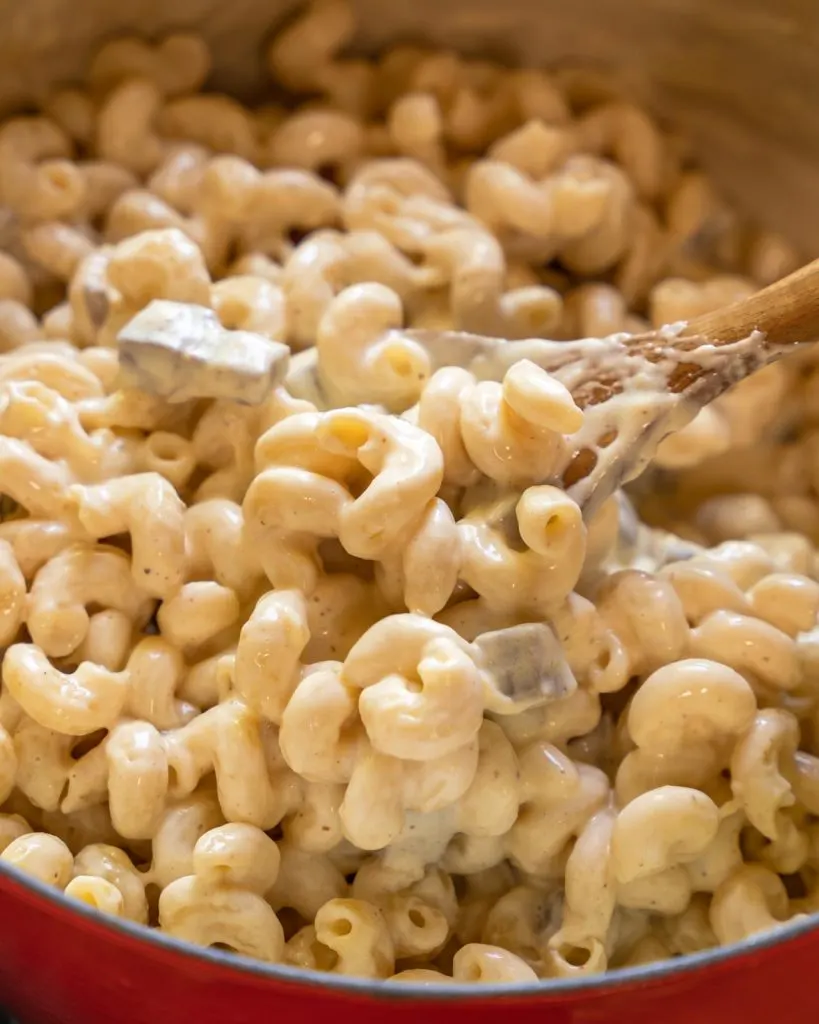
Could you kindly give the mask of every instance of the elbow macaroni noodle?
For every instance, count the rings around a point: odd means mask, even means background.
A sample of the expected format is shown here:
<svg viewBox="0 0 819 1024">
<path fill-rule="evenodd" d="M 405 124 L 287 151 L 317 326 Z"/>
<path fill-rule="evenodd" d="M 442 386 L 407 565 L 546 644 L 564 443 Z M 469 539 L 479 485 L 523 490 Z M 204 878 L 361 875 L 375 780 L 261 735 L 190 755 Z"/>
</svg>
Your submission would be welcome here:
<svg viewBox="0 0 819 1024">
<path fill-rule="evenodd" d="M 203 88 L 212 57 L 197 35 L 112 39 L 92 58 L 85 83 L 54 88 L 38 113 L 0 123 L 0 209 L 8 212 L 0 261 L 0 860 L 100 912 L 266 961 L 402 984 L 526 982 L 587 975 L 736 942 L 815 909 L 819 843 L 818 359 L 809 351 L 771 367 L 726 394 L 663 444 L 642 485 L 614 498 L 591 523 L 553 479 L 585 417 L 566 387 L 527 359 L 493 380 L 479 362 L 459 366 L 457 346 L 422 345 L 407 329 L 564 340 L 643 330 L 717 309 L 794 270 L 800 258 L 781 237 L 742 223 L 652 118 L 586 69 L 524 70 L 402 44 L 369 61 L 344 56 L 355 27 L 347 0 L 314 0 L 266 48 L 271 79 L 307 105 L 250 107 Z M 193 398 L 173 404 L 120 383 L 117 336 L 153 300 L 199 306 L 225 328 L 289 346 L 292 375 L 258 404 Z"/>
</svg>

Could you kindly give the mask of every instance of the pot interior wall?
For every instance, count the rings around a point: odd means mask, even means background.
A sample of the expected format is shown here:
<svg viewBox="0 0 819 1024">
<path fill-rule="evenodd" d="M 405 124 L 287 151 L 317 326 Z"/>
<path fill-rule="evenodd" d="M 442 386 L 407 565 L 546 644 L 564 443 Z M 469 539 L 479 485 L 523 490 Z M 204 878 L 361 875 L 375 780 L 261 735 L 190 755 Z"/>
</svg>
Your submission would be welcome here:
<svg viewBox="0 0 819 1024">
<path fill-rule="evenodd" d="M 353 0 L 360 17 L 360 47 L 371 52 L 387 40 L 424 38 L 440 45 L 541 65 L 563 58 L 585 58 L 618 68 L 637 94 L 668 114 L 696 145 L 701 158 L 730 197 L 764 221 L 785 231 L 811 255 L 819 254 L 819 58 L 819 2 L 813 0 L 556 0 Z M 50 83 L 76 77 L 99 39 L 133 30 L 153 35 L 181 28 L 199 28 L 216 52 L 214 85 L 248 97 L 263 88 L 264 74 L 259 55 L 261 40 L 297 5 L 291 0 L 61 0 L 0 0 L 0 109 L 10 110 L 43 93 Z"/>
</svg>

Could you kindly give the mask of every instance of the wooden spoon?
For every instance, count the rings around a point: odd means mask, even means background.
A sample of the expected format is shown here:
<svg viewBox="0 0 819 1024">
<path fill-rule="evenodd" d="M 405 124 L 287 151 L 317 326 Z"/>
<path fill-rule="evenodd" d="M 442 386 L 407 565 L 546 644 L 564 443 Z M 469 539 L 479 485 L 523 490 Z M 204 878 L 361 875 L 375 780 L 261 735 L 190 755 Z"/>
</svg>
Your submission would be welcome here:
<svg viewBox="0 0 819 1024">
<path fill-rule="evenodd" d="M 702 408 L 742 379 L 793 352 L 795 347 L 819 341 L 819 260 L 813 262 L 744 300 L 700 316 L 676 328 L 667 328 L 619 340 L 629 357 L 636 351 L 662 371 L 655 378 L 668 400 L 630 445 L 601 444 L 577 451 L 562 477 L 567 490 L 579 499 L 588 518 L 622 483 L 634 478 L 649 462 L 663 438 L 688 424 Z M 618 366 L 612 366 L 612 380 L 601 372 L 595 386 L 588 382 L 572 393 L 583 408 L 610 401 L 633 382 L 633 378 L 624 379 Z"/>
<path fill-rule="evenodd" d="M 528 340 L 508 341 L 458 331 L 404 330 L 387 333 L 418 342 L 429 354 L 431 372 L 443 366 L 463 366 L 481 380 L 502 380 L 508 367 L 525 358 L 546 370 L 566 386 L 586 414 L 584 428 L 570 439 L 573 447 L 558 481 L 582 507 L 587 520 L 619 486 L 640 474 L 667 435 L 687 425 L 702 408 L 739 381 L 793 351 L 794 347 L 819 340 L 819 259 L 746 299 L 689 321 L 637 335 L 618 334 L 608 338 L 571 341 Z M 290 390 L 325 407 L 315 349 L 296 358 L 287 384 Z"/>
</svg>

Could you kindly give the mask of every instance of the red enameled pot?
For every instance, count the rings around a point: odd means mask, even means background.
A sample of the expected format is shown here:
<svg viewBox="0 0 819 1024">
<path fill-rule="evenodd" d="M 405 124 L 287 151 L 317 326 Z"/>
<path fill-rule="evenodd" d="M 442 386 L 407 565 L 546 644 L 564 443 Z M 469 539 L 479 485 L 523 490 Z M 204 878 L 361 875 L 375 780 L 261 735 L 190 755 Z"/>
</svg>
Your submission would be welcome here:
<svg viewBox="0 0 819 1024">
<path fill-rule="evenodd" d="M 218 950 L 201 950 L 124 921 L 104 918 L 43 885 L 25 880 L 14 868 L 0 872 L 0 1001 L 25 1024 L 260 1024 L 269 1020 L 286 1024 L 312 1024 L 324 1020 L 364 1024 L 496 1024 L 508 1012 L 517 1024 L 772 1024 L 805 1024 L 819 1019 L 819 987 L 812 973 L 819 953 L 819 932 L 815 919 L 799 922 L 740 945 L 697 954 L 687 959 L 625 970 L 613 975 L 536 985 L 494 986 L 455 985 L 419 987 L 315 975 L 238 958 Z"/>
<path fill-rule="evenodd" d="M 0 1001 L 25 1024 L 247 1024 L 270 1020 L 296 1024 L 327 1020 L 374 1024 L 423 1020 L 431 1024 L 494 1024 L 508 1012 L 518 1024 L 793 1024 L 819 1020 L 819 987 L 812 968 L 819 963 L 819 922 L 809 918 L 735 947 L 599 977 L 539 985 L 419 988 L 304 974 L 190 947 L 127 923 L 103 918 L 7 867 L 0 868 Z M 532 64 L 582 57 L 618 67 L 639 98 L 665 110 L 692 139 L 701 158 L 731 200 L 790 235 L 812 256 L 819 255 L 819 58 L 819 5 L 816 0 L 563 0 L 357 0 L 363 49 L 374 49 L 389 40 L 425 38 L 445 46 Z M 176 0 L 163 4 L 150 0 L 0 0 L 0 113 L 19 108 L 50 84 L 77 76 L 101 37 L 131 30 L 150 35 L 196 27 L 209 39 L 216 53 L 215 85 L 247 97 L 262 81 L 261 43 L 295 0 Z"/>
</svg>

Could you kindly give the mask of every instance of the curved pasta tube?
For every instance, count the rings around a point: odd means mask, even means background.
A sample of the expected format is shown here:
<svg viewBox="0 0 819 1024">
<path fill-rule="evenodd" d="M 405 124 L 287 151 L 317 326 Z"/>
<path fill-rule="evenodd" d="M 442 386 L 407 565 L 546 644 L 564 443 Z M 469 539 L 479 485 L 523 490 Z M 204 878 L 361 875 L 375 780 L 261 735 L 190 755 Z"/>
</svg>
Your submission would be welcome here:
<svg viewBox="0 0 819 1024">
<path fill-rule="evenodd" d="M 0 524 L 0 538 L 10 545 L 17 564 L 25 580 L 31 580 L 45 564 L 79 539 L 77 531 L 67 524 L 58 522 L 33 518 L 8 520 Z"/>
<path fill-rule="evenodd" d="M 339 810 L 346 788 L 341 784 L 304 782 L 301 787 L 301 802 L 284 820 L 282 827 L 284 838 L 300 848 L 309 852 L 328 853 L 344 840 L 343 828 Z"/>
<path fill-rule="evenodd" d="M 223 327 L 229 330 L 249 331 L 277 341 L 283 341 L 287 332 L 287 310 L 285 296 L 281 288 L 262 277 L 248 274 L 236 274 L 214 284 L 211 289 L 211 302 Z"/>
<path fill-rule="evenodd" d="M 781 811 L 795 803 L 795 797 L 788 776 L 792 774 L 794 759 L 799 744 L 800 732 L 798 720 L 788 711 L 769 707 L 757 712 L 747 731 L 736 744 L 730 762 L 732 792 L 743 808 L 750 822 L 768 839 L 777 840 L 783 823 Z"/>
<path fill-rule="evenodd" d="M 341 510 L 353 500 L 345 487 L 335 481 L 296 467 L 273 467 L 261 472 L 248 488 L 243 507 L 248 525 L 249 538 L 258 538 L 260 556 L 265 573 L 274 587 L 310 593 L 317 585 L 320 573 L 318 547 L 321 540 L 339 534 Z"/>
<path fill-rule="evenodd" d="M 550 479 L 555 476 L 564 461 L 568 449 L 563 435 L 575 433 L 582 426 L 583 416 L 565 386 L 529 360 L 522 360 L 510 367 L 502 382 L 478 381 L 466 371 L 450 367 L 439 370 L 431 378 L 420 399 L 417 415 L 418 424 L 431 432 L 439 442 L 444 454 L 446 480 L 455 483 L 472 483 L 480 473 L 500 483 L 523 484 Z"/>
<path fill-rule="evenodd" d="M 73 674 L 65 674 L 51 664 L 44 653 L 33 644 L 15 644 L 7 650 L 3 661 L 2 676 L 4 684 L 26 713 L 39 724 L 63 735 L 80 736 L 111 726 L 120 716 L 127 697 L 127 674 L 113 672 L 88 662 L 82 663 Z"/>
<path fill-rule="evenodd" d="M 348 481 L 359 468 L 355 454 L 333 451 L 322 445 L 316 444 L 316 434 L 325 414 L 309 409 L 285 417 L 272 424 L 258 439 L 254 451 L 256 467 L 259 472 L 278 466 L 293 466 L 321 476 L 340 481 Z"/>
<path fill-rule="evenodd" d="M 430 562 L 450 537 L 440 503 L 433 501 L 440 482 L 440 453 L 433 440 L 413 426 L 373 413 L 355 409 L 319 414 L 298 414 L 272 427 L 257 444 L 257 462 L 264 468 L 248 490 L 244 507 L 250 539 L 266 553 L 261 556 L 268 577 L 279 588 L 296 587 L 308 593 L 317 583 L 319 562 L 317 551 L 320 538 L 338 536 L 346 551 L 359 557 L 380 558 L 390 545 L 400 551 L 405 544 L 407 575 L 404 584 L 408 599 L 414 601 Z M 438 606 L 449 597 L 455 578 L 455 567 L 450 556 L 433 595 L 423 600 Z"/>
<path fill-rule="evenodd" d="M 558 326 L 563 305 L 559 294 L 550 288 L 538 285 L 505 291 L 507 268 L 503 249 L 495 236 L 478 225 L 453 228 L 432 236 L 424 246 L 425 255 L 432 265 L 440 265 L 450 280 L 450 306 L 454 323 L 457 329 L 511 339 L 549 336 L 548 332 Z"/>
<path fill-rule="evenodd" d="M 409 611 L 432 616 L 444 608 L 457 586 L 461 560 L 459 535 L 456 522 L 448 505 L 439 497 L 428 504 L 417 528 L 410 539 L 397 552 L 383 557 L 376 569 L 376 579 L 380 589 L 397 608 L 405 605 Z"/>
<path fill-rule="evenodd" d="M 816 624 L 819 607 L 819 585 L 815 580 L 793 573 L 773 573 L 759 581 L 749 590 L 747 596 L 754 614 L 794 638 L 800 633 L 811 630 Z"/>
<path fill-rule="evenodd" d="M 149 618 L 154 603 L 136 584 L 131 575 L 130 560 L 125 553 L 115 548 L 104 546 L 73 545 L 55 556 L 39 570 L 31 586 L 28 601 L 27 626 L 33 640 L 50 658 L 70 655 L 83 642 L 89 627 L 88 606 L 94 605 L 117 610 L 128 616 L 138 629 Z"/>
<path fill-rule="evenodd" d="M 580 510 L 559 488 L 545 485 L 527 488 L 514 507 L 517 529 L 525 547 L 513 546 L 505 535 L 506 529 L 514 529 L 511 523 L 514 499 L 504 499 L 493 507 L 473 510 L 459 522 L 462 558 L 461 576 L 485 601 L 490 608 L 521 612 L 542 612 L 560 605 L 578 582 L 583 565 L 586 533 Z"/>
<path fill-rule="evenodd" d="M 384 618 L 375 623 L 352 648 L 343 664 L 342 679 L 349 685 L 363 690 L 393 673 L 409 679 L 414 678 L 426 645 L 434 639 L 448 640 L 468 653 L 471 646 L 448 626 L 413 614 L 399 614 Z"/>
<path fill-rule="evenodd" d="M 479 745 L 476 737 L 448 754 L 424 761 L 403 761 L 402 766 L 402 800 L 406 810 L 426 815 L 455 806 L 468 790 L 475 778 L 479 759 Z M 435 836 L 435 841 L 440 843 L 440 836 Z"/>
<path fill-rule="evenodd" d="M 515 484 L 529 483 L 554 477 L 565 458 L 567 450 L 563 434 L 568 425 L 570 434 L 581 427 L 582 416 L 565 387 L 531 362 L 524 360 L 507 370 L 502 383 L 487 381 L 478 383 L 461 397 L 460 430 L 466 452 L 481 472 L 500 483 Z"/>
<path fill-rule="evenodd" d="M 55 462 L 39 454 L 26 442 L 11 437 L 0 437 L 0 474 L 3 480 L 3 492 L 34 517 L 48 519 L 62 519 L 72 523 L 71 504 L 67 494 L 68 489 L 77 479 L 69 467 L 61 462 Z"/>
<path fill-rule="evenodd" d="M 235 638 L 237 628 L 232 628 L 241 615 L 241 607 L 238 597 L 232 590 L 212 581 L 198 581 L 184 584 L 173 596 L 166 599 L 159 608 L 156 618 L 160 631 L 171 643 L 189 653 L 212 642 L 218 646 L 220 641 L 226 644 Z"/>
<path fill-rule="evenodd" d="M 255 826 L 241 823 L 230 823 L 215 827 L 202 835 L 197 841 L 193 850 L 193 872 L 201 882 L 215 886 L 226 885 L 249 890 L 263 895 L 274 886 L 278 875 L 280 860 L 278 848 L 272 839 Z"/>
<path fill-rule="evenodd" d="M 647 911 L 666 916 L 675 916 L 681 914 L 689 905 L 692 895 L 692 881 L 684 866 L 676 865 L 647 876 L 617 885 L 617 900 L 620 907 L 637 911 Z"/>
<path fill-rule="evenodd" d="M 465 399 L 472 391 L 477 379 L 468 371 L 459 367 L 443 367 L 435 372 L 426 383 L 416 408 L 416 421 L 418 426 L 434 438 L 442 451 L 444 463 L 444 483 L 459 487 L 465 487 L 477 483 L 480 478 L 480 471 L 472 461 L 466 449 L 461 429 L 461 409 Z"/>
<path fill-rule="evenodd" d="M 281 252 L 289 232 L 294 229 L 309 231 L 327 226 L 337 221 L 339 210 L 339 195 L 335 188 L 315 174 L 300 169 L 272 169 L 257 175 L 248 192 L 248 215 L 241 225 L 241 233 L 245 246 L 251 250 L 275 255 Z"/>
<path fill-rule="evenodd" d="M 17 559 L 14 548 L 8 540 L 0 539 L 0 647 L 7 647 L 15 638 L 26 614 L 26 581 Z"/>
<path fill-rule="evenodd" d="M 361 156 L 365 140 L 364 129 L 359 119 L 344 111 L 325 106 L 294 112 L 275 127 L 267 143 L 266 149 L 268 163 L 275 165 L 297 166 L 307 170 L 316 171 L 328 166 L 340 169 L 345 176 L 348 165 L 357 163 Z"/>
<path fill-rule="evenodd" d="M 70 753 L 74 739 L 45 728 L 32 719 L 24 716 L 12 735 L 16 764 L 15 786 L 33 805 L 44 811 L 56 811 L 61 805 L 60 801 L 67 784 L 71 782 L 71 774 L 75 765 Z"/>
<path fill-rule="evenodd" d="M 358 718 L 358 690 L 347 684 L 341 678 L 340 665 L 318 669 L 304 676 L 298 684 L 282 715 L 279 739 L 283 756 L 292 770 L 310 782 L 344 783 L 349 782 L 360 747 L 365 740 L 363 728 Z"/>
<path fill-rule="evenodd" d="M 664 786 L 637 797 L 619 812 L 612 837 L 612 862 L 614 875 L 619 883 L 627 884 L 695 859 L 709 846 L 716 836 L 719 824 L 719 810 L 707 795 L 690 787 Z"/>
<path fill-rule="evenodd" d="M 282 284 L 291 313 L 288 326 L 289 341 L 297 348 L 304 348 L 315 344 L 321 318 L 334 297 L 345 270 L 346 254 L 343 235 L 333 230 L 323 230 L 314 233 L 298 245 L 285 263 L 282 278 Z"/>
<path fill-rule="evenodd" d="M 302 668 L 300 659 L 310 638 L 305 599 L 299 591 L 273 591 L 261 597 L 241 630 L 237 644 L 233 676 L 234 689 L 248 705 L 269 721 L 280 724 L 286 707 L 298 684 Z"/>
<path fill-rule="evenodd" d="M 476 983 L 513 983 L 537 981 L 537 974 L 526 962 L 507 950 L 479 943 L 471 943 L 461 947 L 455 954 L 453 961 L 453 979 L 457 981 Z"/>
<path fill-rule="evenodd" d="M 75 359 L 47 350 L 37 351 L 35 346 L 29 345 L 0 356 L 0 383 L 19 381 L 37 382 L 54 391 L 70 402 L 78 402 L 89 399 L 102 398 L 104 391 L 101 382 L 93 372 Z"/>
<path fill-rule="evenodd" d="M 714 892 L 743 862 L 743 853 L 740 843 L 741 833 L 747 822 L 744 812 L 740 810 L 726 815 L 720 821 L 716 836 L 710 845 L 694 860 L 685 865 L 693 889 L 698 892 Z"/>
<path fill-rule="evenodd" d="M 121 895 L 123 902 L 122 916 L 141 924 L 148 924 L 148 904 L 145 891 L 145 887 L 149 879 L 138 870 L 124 851 L 116 847 L 100 843 L 96 843 L 84 846 L 76 856 L 74 862 L 74 875 L 104 879 L 115 887 Z"/>
<path fill-rule="evenodd" d="M 200 464 L 212 470 L 195 491 L 195 502 L 202 502 L 215 497 L 241 502 L 254 475 L 253 447 L 259 435 L 260 425 L 259 409 L 219 399 L 212 403 L 199 420 L 193 432 L 192 440 L 193 452 Z"/>
<path fill-rule="evenodd" d="M 639 747 L 627 753 L 618 767 L 615 780 L 615 791 L 619 802 L 623 807 L 640 795 L 663 786 L 680 786 L 698 789 L 706 788 L 708 783 L 724 769 L 730 752 L 730 743 L 716 739 L 712 744 L 692 742 L 679 748 L 666 751 L 645 750 Z"/>
<path fill-rule="evenodd" d="M 358 408 L 319 414 L 298 414 L 272 427 L 257 444 L 257 462 L 264 468 L 249 487 L 244 506 L 249 539 L 260 549 L 266 574 L 278 589 L 297 588 L 308 594 L 317 585 L 319 570 L 318 546 L 322 538 L 337 537 L 349 554 L 384 561 L 379 573 L 388 590 L 397 588 L 406 602 L 429 614 L 440 609 L 450 597 L 457 582 L 458 546 L 454 522 L 446 504 L 434 496 L 440 483 L 441 454 L 431 437 L 409 424 Z"/>
<path fill-rule="evenodd" d="M 119 917 L 124 915 L 124 900 L 119 890 L 107 880 L 88 875 L 76 875 L 65 888 L 65 895 L 84 903 L 101 913 L 106 913 L 112 916 Z"/>
<path fill-rule="evenodd" d="M 483 720 L 478 737 L 479 745 L 478 762 L 472 783 L 456 804 L 456 830 L 466 836 L 483 838 L 503 836 L 511 829 L 517 817 L 520 802 L 518 761 L 514 749 L 500 727 L 490 720 Z"/>
<path fill-rule="evenodd" d="M 683 607 L 671 583 L 664 579 L 636 570 L 624 570 L 606 577 L 595 591 L 594 600 L 598 613 L 606 626 L 617 636 L 625 651 L 633 674 L 644 674 L 683 657 L 688 644 L 689 631 Z"/>
<path fill-rule="evenodd" d="M 664 566 L 658 574 L 670 580 L 682 604 L 688 621 L 695 625 L 712 613 L 721 610 L 746 613 L 750 610 L 748 599 L 740 587 L 726 574 L 713 567 L 695 564 L 687 561 Z"/>
<path fill-rule="evenodd" d="M 434 268 L 416 266 L 382 235 L 374 231 L 353 231 L 346 234 L 325 229 L 314 233 L 298 245 L 284 265 L 282 284 L 288 300 L 290 338 L 298 348 L 315 344 L 322 317 L 337 294 L 345 287 L 366 282 L 373 282 L 392 290 L 403 302 L 417 291 L 437 283 L 439 275 Z M 399 311 L 398 323 L 390 323 L 390 327 L 400 326 L 401 316 Z M 342 359 L 344 354 L 336 351 L 335 358 Z M 353 352 L 346 355 L 355 359 L 357 353 Z"/>
<path fill-rule="evenodd" d="M 186 572 L 188 579 L 203 578 L 212 579 L 240 594 L 252 591 L 263 578 L 257 555 L 246 539 L 244 516 L 241 505 L 224 498 L 214 498 L 196 503 L 186 509 L 184 522 L 187 565 Z"/>
<path fill-rule="evenodd" d="M 565 944 L 586 945 L 591 939 L 605 944 L 617 902 L 617 888 L 612 870 L 611 848 L 617 813 L 613 808 L 603 808 L 590 818 L 580 834 L 566 862 L 564 907 L 561 927 L 549 941 L 550 948 L 559 951 Z"/>
<path fill-rule="evenodd" d="M 345 288 L 330 302 L 319 323 L 316 341 L 319 380 L 332 406 L 358 405 L 367 402 L 381 405 L 391 412 L 401 412 L 415 403 L 430 372 L 430 357 L 422 346 L 402 335 L 403 310 L 400 296 L 386 286 L 374 283 L 364 283 Z"/>
<path fill-rule="evenodd" d="M 477 734 L 483 719 L 483 690 L 477 666 L 461 647 L 447 639 L 434 637 L 425 645 L 411 680 L 394 673 L 363 689 L 359 701 L 359 712 L 373 746 L 383 753 L 402 759 L 424 761 L 444 756 L 460 748 Z"/>
<path fill-rule="evenodd" d="M 394 972 L 395 951 L 384 917 L 378 909 L 365 901 L 352 899 L 333 899 L 322 906 L 316 915 L 315 926 L 317 939 L 336 953 L 338 959 L 334 972 L 362 977 L 387 978 Z"/>
<path fill-rule="evenodd" d="M 108 609 L 94 613 L 90 616 L 88 633 L 78 648 L 67 659 L 61 659 L 61 668 L 72 668 L 84 661 L 90 661 L 114 671 L 122 669 L 125 665 L 127 657 L 133 641 L 133 624 L 127 616 L 113 609 Z"/>
<path fill-rule="evenodd" d="M 18 765 L 18 761 L 14 743 L 5 728 L 0 723 L 0 804 L 5 803 L 14 788 Z"/>
<path fill-rule="evenodd" d="M 375 230 L 403 252 L 420 253 L 424 242 L 446 228 L 474 224 L 474 219 L 452 203 L 450 194 L 440 178 L 416 160 L 393 158 L 369 161 L 357 172 L 346 188 L 343 203 L 343 215 L 346 227 L 352 230 Z"/>
<path fill-rule="evenodd" d="M 273 585 L 280 589 L 296 589 L 309 594 L 317 585 L 320 568 L 318 545 L 321 539 L 338 535 L 341 509 L 353 500 L 348 487 L 362 471 L 353 455 L 331 452 L 315 442 L 322 414 L 305 412 L 287 418 L 274 425 L 260 438 L 256 447 L 256 460 L 260 471 L 248 488 L 243 505 L 248 543 L 258 552 L 264 570 Z"/>
<path fill-rule="evenodd" d="M 800 684 L 801 674 L 795 642 L 790 636 L 761 619 L 728 611 L 717 611 L 703 619 L 691 633 L 691 653 L 697 657 L 710 658 L 728 665 L 740 672 L 748 672 L 776 690 L 791 691 Z"/>
<path fill-rule="evenodd" d="M 69 849 L 58 837 L 47 833 L 32 832 L 13 840 L 0 855 L 1 860 L 43 883 L 63 890 L 71 879 L 73 864 L 73 858 Z"/>
<path fill-rule="evenodd" d="M 262 897 L 253 892 L 233 887 L 212 886 L 193 876 L 176 879 L 163 889 L 159 899 L 159 927 L 167 934 L 202 946 L 225 945 L 240 954 L 269 962 L 280 962 L 284 949 L 283 930 L 275 913 Z"/>
<path fill-rule="evenodd" d="M 369 850 L 383 849 L 400 836 L 403 829 L 405 812 L 403 788 L 404 781 L 403 766 L 400 761 L 363 747 L 357 758 L 339 811 L 346 838 L 360 849 Z"/>
<path fill-rule="evenodd" d="M 163 101 L 163 96 L 158 84 L 149 78 L 139 75 L 124 79 L 116 84 L 99 108 L 95 135 L 99 154 L 105 161 L 125 167 L 135 174 L 149 174 L 162 162 L 165 145 L 157 135 L 153 124 Z"/>
<path fill-rule="evenodd" d="M 727 666 L 704 659 L 686 659 L 668 664 L 652 673 L 640 686 L 629 705 L 627 725 L 632 739 L 640 750 L 658 754 L 671 753 L 694 744 L 711 744 L 739 736 L 751 725 L 756 711 L 756 698 L 752 689 L 743 676 Z"/>
<path fill-rule="evenodd" d="M 0 182 L 4 195 L 4 202 L 20 218 L 49 220 L 66 218 L 70 219 L 79 212 L 86 198 L 85 180 L 79 168 L 70 159 L 72 149 L 71 142 L 65 132 L 47 117 L 16 117 L 5 122 L 0 133 Z"/>
<path fill-rule="evenodd" d="M 495 231 L 512 230 L 546 242 L 553 253 L 567 247 L 572 241 L 589 235 L 605 223 L 607 208 L 613 199 L 613 185 L 604 162 L 590 158 L 571 158 L 561 170 L 536 181 L 507 162 L 484 159 L 473 164 L 467 176 L 465 204 L 468 210 Z"/>
<path fill-rule="evenodd" d="M 207 93 L 176 97 L 168 101 L 157 114 L 157 125 L 163 135 L 188 140 L 217 151 L 235 152 L 242 157 L 252 158 L 257 150 L 253 121 L 248 110 L 235 100 L 221 93 Z"/>
<path fill-rule="evenodd" d="M 195 91 L 202 87 L 211 65 L 211 57 L 205 42 L 196 34 L 174 33 L 164 37 L 154 44 L 130 35 L 111 39 L 97 51 L 89 67 L 88 80 L 94 90 L 105 93 L 121 81 L 137 74 L 155 81 L 166 97 Z"/>
<path fill-rule="evenodd" d="M 296 795 L 286 771 L 281 777 L 271 761 L 264 724 L 257 712 L 237 698 L 231 698 L 208 710 L 181 728 L 165 735 L 164 739 L 169 767 L 172 771 L 171 795 L 182 796 L 192 793 L 203 777 L 212 771 L 215 775 L 219 804 L 227 821 L 245 822 L 266 830 L 275 827 L 287 813 Z"/>
<path fill-rule="evenodd" d="M 113 435 L 105 431 L 90 436 L 81 424 L 77 407 L 55 390 L 35 380 L 24 381 L 5 380 L 0 387 L 0 432 L 4 437 L 16 438 L 29 444 L 37 454 L 53 461 L 63 460 L 80 479 L 91 480 L 128 471 L 132 463 L 127 450 Z"/>
<path fill-rule="evenodd" d="M 635 209 L 635 198 L 632 183 L 619 167 L 607 161 L 596 161 L 594 157 L 578 156 L 570 159 L 564 167 L 567 176 L 564 180 L 564 202 L 560 205 L 566 216 L 563 224 L 577 224 L 575 201 L 584 202 L 584 190 L 590 182 L 601 181 L 608 194 L 602 215 L 590 229 L 561 247 L 561 262 L 574 273 L 591 276 L 604 272 L 624 256 L 632 242 L 632 227 Z"/>
<path fill-rule="evenodd" d="M 396 959 L 421 956 L 430 957 L 442 949 L 446 942 L 450 932 L 449 924 L 444 914 L 435 907 L 430 906 L 417 896 L 393 895 L 379 900 L 377 904 L 385 919 L 388 931 L 393 942 Z"/>
<path fill-rule="evenodd" d="M 443 459 L 436 442 L 422 431 L 408 423 L 358 409 L 343 409 L 324 414 L 317 430 L 317 441 L 330 452 L 357 459 L 373 477 L 372 481 L 358 497 L 340 510 L 339 539 L 349 553 L 362 558 L 378 558 L 413 528 L 441 486 L 443 474 Z"/>
<path fill-rule="evenodd" d="M 144 230 L 120 241 L 111 251 L 106 268 L 107 282 L 111 289 L 107 313 L 97 339 L 98 344 L 114 344 L 118 333 L 133 316 L 156 298 L 206 306 L 210 304 L 210 277 L 200 248 L 176 226 L 154 230 Z"/>
<path fill-rule="evenodd" d="M 109 734 L 105 747 L 108 766 L 108 787 L 109 809 L 114 827 L 119 834 L 128 839 L 149 839 L 153 837 L 164 813 L 169 783 L 167 758 L 161 734 L 149 722 L 127 722 L 117 725 Z"/>
<path fill-rule="evenodd" d="M 170 430 L 158 430 L 150 433 L 142 442 L 138 451 L 137 468 L 146 472 L 157 472 L 166 479 L 179 491 L 188 484 L 196 468 L 196 458 L 193 448 L 193 442 Z"/>
<path fill-rule="evenodd" d="M 229 695 L 232 685 L 232 668 L 235 657 L 235 646 L 229 646 L 215 654 L 196 662 L 186 670 L 180 688 L 180 694 L 184 701 L 189 701 L 194 706 L 204 711 L 213 708 L 224 696 Z"/>
<path fill-rule="evenodd" d="M 136 584 L 148 594 L 161 598 L 170 597 L 184 582 L 186 565 L 184 517 L 185 507 L 172 484 L 157 473 L 142 473 L 91 486 L 76 486 L 70 491 L 76 502 L 80 521 L 85 529 L 96 539 L 126 532 L 130 534 L 132 545 L 132 572 Z"/>
<path fill-rule="evenodd" d="M 540 873 L 549 868 L 571 838 L 579 833 L 588 821 L 607 801 L 610 789 L 607 777 L 597 768 L 573 761 L 554 746 L 541 741 L 532 744 L 517 753 L 520 770 L 520 812 L 506 839 L 506 852 L 521 869 L 531 873 Z"/>
<path fill-rule="evenodd" d="M 66 815 L 103 805 L 108 799 L 109 768 L 106 751 L 107 737 L 78 759 L 68 764 L 62 799 L 59 805 L 60 811 Z"/>
<path fill-rule="evenodd" d="M 128 679 L 128 694 L 125 709 L 126 713 L 136 719 L 147 722 L 160 730 L 172 729 L 183 725 L 197 714 L 197 709 L 191 704 L 177 698 L 176 693 L 185 672 L 185 665 L 180 651 L 162 637 L 144 637 L 132 650 L 125 669 Z"/>
<path fill-rule="evenodd" d="M 336 963 L 336 955 L 330 949 L 319 942 L 313 925 L 307 925 L 299 929 L 287 942 L 285 946 L 283 962 L 291 966 L 309 970 L 328 970 Z"/>
<path fill-rule="evenodd" d="M 301 850 L 285 840 L 278 844 L 280 855 L 279 871 L 275 885 L 267 892 L 266 899 L 274 909 L 291 908 L 306 920 L 313 920 L 323 904 L 330 900 L 346 896 L 349 888 L 341 871 L 327 856 Z"/>
<path fill-rule="evenodd" d="M 225 823 L 215 791 L 209 788 L 203 787 L 190 796 L 176 801 L 166 808 L 164 815 L 152 839 L 152 857 L 150 869 L 145 877 L 163 889 L 174 880 L 194 873 L 193 856 L 196 844 L 203 835 Z"/>
<path fill-rule="evenodd" d="M 761 865 L 746 864 L 739 867 L 714 893 L 709 913 L 710 923 L 719 942 L 725 944 L 738 942 L 753 935 L 776 927 L 787 918 L 789 900 L 784 884 L 777 874 Z"/>
</svg>

